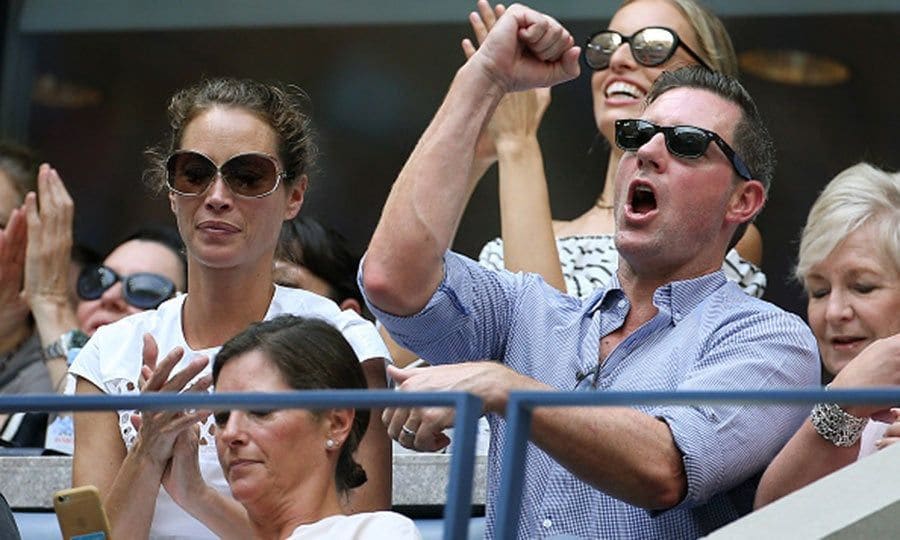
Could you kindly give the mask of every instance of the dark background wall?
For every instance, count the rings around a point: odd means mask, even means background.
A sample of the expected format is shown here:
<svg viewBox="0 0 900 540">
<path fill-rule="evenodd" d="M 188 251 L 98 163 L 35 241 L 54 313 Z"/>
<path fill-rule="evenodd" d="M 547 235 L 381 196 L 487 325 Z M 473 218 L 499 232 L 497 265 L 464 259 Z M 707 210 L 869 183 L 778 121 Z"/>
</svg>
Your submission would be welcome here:
<svg viewBox="0 0 900 540">
<path fill-rule="evenodd" d="M 103 252 L 139 223 L 171 221 L 166 199 L 152 198 L 141 186 L 142 150 L 163 136 L 167 98 L 176 90 L 205 76 L 227 75 L 279 80 L 303 87 L 311 97 L 322 156 L 303 211 L 342 231 L 362 251 L 376 223 L 390 186 L 438 104 L 462 58 L 458 40 L 469 34 L 461 11 L 459 24 L 439 24 L 123 32 L 85 32 L 33 34 L 35 80 L 47 75 L 74 85 L 67 90 L 90 104 L 75 107 L 50 100 L 33 100 L 28 111 L 28 141 L 59 169 L 76 200 L 78 239 Z M 900 43 L 900 15 L 733 17 L 724 19 L 739 51 L 760 48 L 798 48 L 835 57 L 850 66 L 852 79 L 837 87 L 811 88 L 781 85 L 746 76 L 744 82 L 758 102 L 778 143 L 779 167 L 770 202 L 757 223 L 765 239 L 764 267 L 769 277 L 768 299 L 801 314 L 806 310 L 800 289 L 789 281 L 797 237 L 811 203 L 827 181 L 843 168 L 864 159 L 894 170 L 900 168 L 897 139 L 900 84 L 893 56 Z M 606 151 L 596 138 L 587 72 L 581 78 L 556 88 L 540 134 L 555 217 L 571 218 L 586 210 L 602 188 Z M 491 171 L 477 190 L 460 227 L 456 249 L 471 255 L 500 231 L 495 171 Z M 579 20 L 567 24 L 579 42 L 608 22 Z"/>
</svg>

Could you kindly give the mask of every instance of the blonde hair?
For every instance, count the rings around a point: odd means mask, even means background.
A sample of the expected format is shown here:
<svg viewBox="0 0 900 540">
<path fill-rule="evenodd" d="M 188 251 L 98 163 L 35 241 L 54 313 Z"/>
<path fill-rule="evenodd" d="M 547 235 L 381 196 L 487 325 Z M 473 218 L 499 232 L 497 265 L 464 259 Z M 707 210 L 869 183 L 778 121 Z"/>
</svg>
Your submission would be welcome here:
<svg viewBox="0 0 900 540">
<path fill-rule="evenodd" d="M 795 276 L 805 286 L 805 281 L 811 267 L 821 262 L 843 241 L 855 231 L 864 226 L 873 226 L 872 233 L 885 261 L 893 264 L 895 272 L 900 273 L 900 173 L 889 173 L 864 162 L 843 170 L 826 186 L 813 205 L 802 233 Z"/>
<path fill-rule="evenodd" d="M 737 57 L 730 37 L 721 20 L 707 8 L 695 0 L 667 0 L 682 14 L 693 30 L 701 49 L 696 51 L 713 69 L 737 79 L 739 74 Z M 636 2 L 641 0 L 624 0 L 622 6 Z"/>
</svg>

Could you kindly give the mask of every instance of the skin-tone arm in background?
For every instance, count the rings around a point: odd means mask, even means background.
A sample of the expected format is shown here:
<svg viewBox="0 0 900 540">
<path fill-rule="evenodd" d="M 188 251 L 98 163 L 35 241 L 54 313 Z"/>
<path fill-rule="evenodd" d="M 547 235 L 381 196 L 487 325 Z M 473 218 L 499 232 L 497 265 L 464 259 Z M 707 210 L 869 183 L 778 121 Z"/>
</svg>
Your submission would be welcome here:
<svg viewBox="0 0 900 540">
<path fill-rule="evenodd" d="M 555 20 L 516 4 L 499 19 L 477 53 L 458 71 L 445 100 L 395 183 L 365 259 L 363 279 L 369 299 L 382 309 L 400 315 L 411 315 L 422 309 L 437 288 L 443 276 L 443 254 L 450 245 L 469 192 L 467 185 L 477 137 L 505 92 L 555 84 L 577 76 L 579 51 L 570 35 Z M 677 503 L 687 490 L 681 457 L 666 423 L 631 409 L 593 411 L 582 409 L 535 411 L 532 440 L 580 478 L 625 501 L 651 508 L 667 508 Z M 509 391 L 516 389 L 547 390 L 551 388 L 496 363 L 485 362 L 407 370 L 388 369 L 404 390 L 454 389 L 474 392 L 484 398 L 487 411 L 503 413 Z M 425 450 L 442 419 L 421 417 L 421 410 L 392 409 L 385 414 L 389 432 L 396 437 L 404 424 L 417 431 L 416 447 Z"/>
<path fill-rule="evenodd" d="M 761 234 L 758 228 L 752 222 L 748 227 L 743 235 L 734 248 L 743 258 L 751 262 L 757 266 L 762 266 L 763 250 L 763 242 Z"/>
<path fill-rule="evenodd" d="M 764 506 L 856 461 L 860 450 L 859 442 L 847 448 L 839 447 L 826 440 L 817 433 L 811 422 L 808 418 L 767 468 L 760 482 L 755 499 L 755 507 Z M 841 370 L 829 387 L 835 389 L 845 389 L 867 387 L 900 385 L 900 334 L 874 342 Z M 886 410 L 885 405 L 855 405 L 844 407 L 847 412 L 860 418 L 871 416 L 890 422 L 896 422 L 898 409 Z M 882 447 L 895 441 L 900 432 L 900 424 L 894 423 L 877 446 Z"/>
<path fill-rule="evenodd" d="M 473 188 L 484 172 L 478 164 L 498 162 L 499 190 L 502 238 L 504 243 L 504 267 L 513 272 L 524 271 L 538 273 L 551 285 L 565 293 L 566 288 L 559 260 L 552 223 L 548 190 L 537 132 L 543 115 L 550 103 L 550 88 L 538 88 L 508 94 L 502 99 L 476 145 Z M 469 20 L 478 43 L 483 43 L 489 31 L 506 9 L 501 3 L 492 9 L 486 0 L 479 0 L 476 12 L 470 13 Z M 468 38 L 461 45 L 468 59 L 475 54 L 476 48 Z"/>
<path fill-rule="evenodd" d="M 30 193 L 26 196 L 24 205 L 27 224 L 27 245 L 24 270 L 24 296 L 31 310 L 44 349 L 55 341 L 64 333 L 79 327 L 73 307 L 70 302 L 68 281 L 73 235 L 74 204 L 57 172 L 46 163 L 39 168 L 38 180 L 38 194 Z M 61 389 L 60 382 L 64 379 L 67 368 L 66 357 L 46 359 L 46 364 L 55 387 Z"/>
<path fill-rule="evenodd" d="M 24 208 L 13 208 L 8 220 L 0 230 L 0 350 L 10 351 L 26 340 L 31 332 L 31 328 L 28 322 L 29 310 L 21 295 L 21 285 L 23 277 L 27 238 Z M 8 414 L 0 414 L 0 427 L 6 422 Z"/>
<path fill-rule="evenodd" d="M 392 485 L 392 446 L 391 441 L 381 421 L 382 409 L 372 409 L 369 424 L 356 453 L 356 459 L 363 467 L 367 474 L 367 481 L 361 486 L 350 491 L 348 501 L 342 501 L 345 511 L 356 513 L 391 509 Z M 387 388 L 385 370 L 386 360 L 377 358 L 364 361 L 362 365 L 368 388 L 382 390 Z"/>
</svg>

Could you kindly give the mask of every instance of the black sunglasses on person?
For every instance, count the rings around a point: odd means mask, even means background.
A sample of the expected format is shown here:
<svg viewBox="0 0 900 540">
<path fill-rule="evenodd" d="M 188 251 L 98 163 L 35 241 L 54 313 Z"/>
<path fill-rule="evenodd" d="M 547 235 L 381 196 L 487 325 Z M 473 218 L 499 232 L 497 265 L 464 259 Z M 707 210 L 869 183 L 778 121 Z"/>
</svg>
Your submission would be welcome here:
<svg viewBox="0 0 900 540">
<path fill-rule="evenodd" d="M 674 30 L 664 27 L 647 27 L 637 31 L 630 36 L 625 36 L 616 31 L 607 29 L 593 34 L 587 41 L 583 53 L 586 64 L 597 72 L 609 68 L 612 56 L 623 43 L 628 43 L 633 57 L 639 64 L 649 67 L 659 66 L 669 60 L 674 54 L 678 47 L 684 48 L 687 53 L 702 66 L 712 71 L 711 67 L 679 37 Z"/>
<path fill-rule="evenodd" d="M 276 159 L 268 154 L 253 152 L 235 155 L 219 166 L 209 157 L 199 152 L 188 150 L 180 150 L 169 156 L 166 161 L 167 175 L 167 183 L 170 191 L 180 196 L 199 196 L 206 192 L 219 174 L 235 195 L 246 198 L 260 198 L 271 194 L 278 188 L 279 182 L 287 175 L 280 168 Z"/>
<path fill-rule="evenodd" d="M 705 154 L 710 142 L 715 142 L 729 160 L 737 174 L 747 180 L 754 179 L 748 167 L 733 149 L 715 132 L 698 127 L 686 125 L 672 126 L 659 126 L 648 121 L 637 119 L 625 119 L 615 121 L 615 141 L 618 147 L 626 151 L 635 151 L 648 142 L 658 133 L 663 132 L 666 147 L 671 154 L 682 158 L 697 159 Z"/>
<path fill-rule="evenodd" d="M 101 297 L 103 293 L 120 280 L 123 284 L 123 297 L 128 304 L 141 309 L 155 309 L 164 301 L 172 297 L 176 291 L 176 287 L 174 283 L 164 276 L 152 273 L 137 273 L 126 276 L 121 276 L 108 267 L 101 265 L 93 265 L 84 268 L 79 275 L 77 283 L 77 295 L 84 300 L 95 300 Z"/>
</svg>

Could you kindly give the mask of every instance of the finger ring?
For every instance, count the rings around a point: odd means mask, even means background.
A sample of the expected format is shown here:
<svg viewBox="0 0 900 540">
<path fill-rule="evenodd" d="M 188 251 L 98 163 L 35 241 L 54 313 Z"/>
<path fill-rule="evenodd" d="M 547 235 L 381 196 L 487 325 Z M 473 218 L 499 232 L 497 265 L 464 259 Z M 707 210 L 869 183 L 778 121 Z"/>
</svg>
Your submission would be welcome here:
<svg viewBox="0 0 900 540">
<path fill-rule="evenodd" d="M 410 429 L 406 426 L 405 425 L 401 427 L 401 429 L 402 433 L 409 436 L 414 437 L 416 436 L 416 431 Z"/>
</svg>

